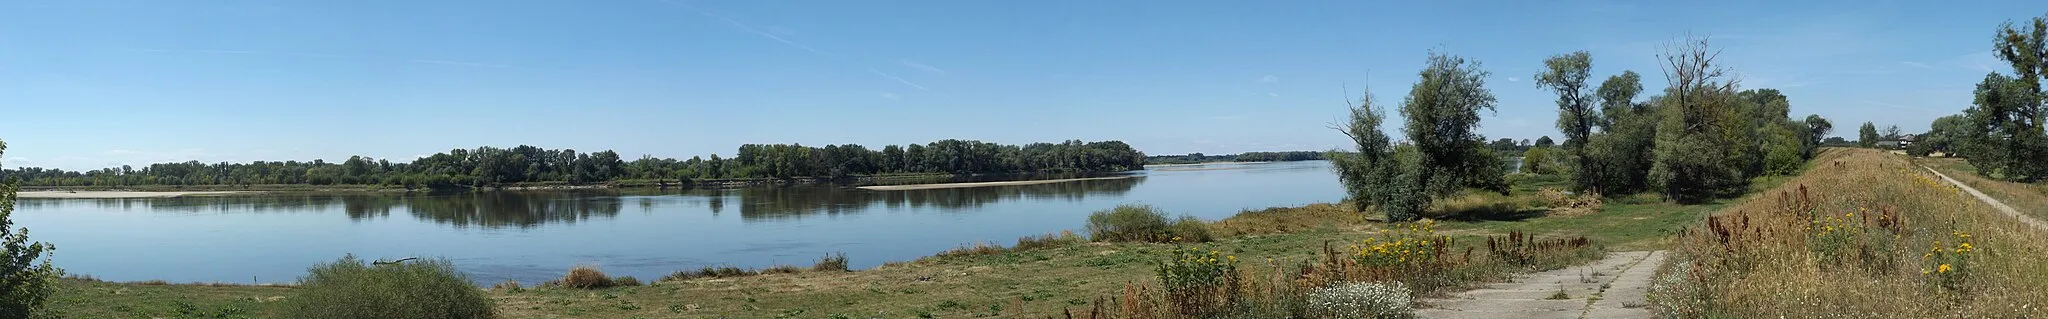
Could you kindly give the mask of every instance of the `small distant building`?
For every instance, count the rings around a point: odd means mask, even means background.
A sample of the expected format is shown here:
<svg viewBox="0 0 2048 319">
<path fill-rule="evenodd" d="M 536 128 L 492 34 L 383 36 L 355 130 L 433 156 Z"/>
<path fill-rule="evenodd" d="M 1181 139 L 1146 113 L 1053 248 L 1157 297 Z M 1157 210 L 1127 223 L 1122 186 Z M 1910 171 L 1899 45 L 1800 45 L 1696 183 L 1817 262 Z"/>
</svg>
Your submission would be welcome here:
<svg viewBox="0 0 2048 319">
<path fill-rule="evenodd" d="M 1875 147 L 1882 149 L 1901 149 L 1905 146 L 1904 141 L 1895 141 L 1887 140 L 1885 141 L 1879 141 L 1875 143 Z"/>
</svg>

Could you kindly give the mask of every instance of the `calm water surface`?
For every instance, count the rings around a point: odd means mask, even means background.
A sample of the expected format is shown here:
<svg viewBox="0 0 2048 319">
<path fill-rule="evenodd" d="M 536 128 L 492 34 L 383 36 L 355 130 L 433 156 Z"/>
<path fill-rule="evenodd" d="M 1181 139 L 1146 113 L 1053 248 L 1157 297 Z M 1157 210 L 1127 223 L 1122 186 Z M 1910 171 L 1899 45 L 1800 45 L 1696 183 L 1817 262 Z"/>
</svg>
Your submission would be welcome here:
<svg viewBox="0 0 2048 319">
<path fill-rule="evenodd" d="M 806 266 L 826 253 L 845 252 L 855 268 L 873 267 L 887 261 L 910 260 L 969 243 L 992 242 L 1008 245 L 1018 237 L 1081 228 L 1087 213 L 1125 203 L 1152 204 L 1173 213 L 1215 220 L 1245 209 L 1339 201 L 1344 194 L 1326 161 L 1260 164 L 1158 167 L 1133 178 L 1012 186 L 899 191 L 876 191 L 831 187 L 678 191 L 640 190 L 481 192 L 446 194 L 293 194 L 145 199 L 22 199 L 14 217 L 19 226 L 31 228 L 33 239 L 57 244 L 56 264 L 69 272 L 118 281 L 160 279 L 176 282 L 291 282 L 303 274 L 306 267 L 351 253 L 366 259 L 393 259 L 412 256 L 445 256 L 482 284 L 511 279 L 530 284 L 558 277 L 574 264 L 597 265 L 612 275 L 630 275 L 649 280 L 677 270 L 713 266 L 765 267 L 780 264 Z"/>
</svg>

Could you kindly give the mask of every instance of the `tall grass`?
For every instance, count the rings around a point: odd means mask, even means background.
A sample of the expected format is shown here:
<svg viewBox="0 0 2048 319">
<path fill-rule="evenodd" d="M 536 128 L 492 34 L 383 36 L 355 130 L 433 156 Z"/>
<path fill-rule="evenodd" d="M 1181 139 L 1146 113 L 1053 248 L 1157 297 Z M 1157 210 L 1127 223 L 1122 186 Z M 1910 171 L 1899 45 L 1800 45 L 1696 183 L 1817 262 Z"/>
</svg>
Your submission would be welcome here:
<svg viewBox="0 0 2048 319">
<path fill-rule="evenodd" d="M 1495 245 L 1477 246 L 1460 245 L 1446 236 L 1436 234 L 1432 223 L 1415 223 L 1361 242 L 1344 244 L 1326 243 L 1317 258 L 1297 261 L 1267 260 L 1263 263 L 1241 264 L 1234 255 L 1215 250 L 1186 247 L 1169 250 L 1154 269 L 1157 286 L 1128 283 L 1119 296 L 1098 299 L 1083 309 L 1068 309 L 1063 313 L 1075 318 L 1396 318 L 1408 316 L 1407 300 L 1460 288 L 1473 283 L 1505 279 L 1515 273 L 1558 268 L 1599 258 L 1603 252 L 1583 238 L 1541 238 L 1519 235 L 1488 238 Z M 1481 247 L 1488 248 L 1485 254 L 1474 254 Z M 1353 302 L 1371 302 L 1364 306 Z"/>
<path fill-rule="evenodd" d="M 1673 256 L 1660 271 L 1651 298 L 1664 317 L 2048 317 L 2048 269 L 2048 253 L 2048 233 L 2020 224 L 1912 165 L 1905 158 L 1871 149 L 1825 149 L 1807 172 L 1765 195 L 1755 196 L 1710 218 L 1705 224 L 1683 233 Z"/>
<path fill-rule="evenodd" d="M 473 285 L 468 276 L 457 271 L 447 259 L 430 259 L 404 263 L 368 266 L 351 254 L 334 262 L 312 266 L 283 307 L 288 317 L 299 318 L 496 318 L 493 302 L 477 287 Z"/>
<path fill-rule="evenodd" d="M 847 256 L 843 253 L 827 254 L 814 264 L 811 270 L 816 271 L 831 271 L 844 272 L 849 270 Z"/>
</svg>

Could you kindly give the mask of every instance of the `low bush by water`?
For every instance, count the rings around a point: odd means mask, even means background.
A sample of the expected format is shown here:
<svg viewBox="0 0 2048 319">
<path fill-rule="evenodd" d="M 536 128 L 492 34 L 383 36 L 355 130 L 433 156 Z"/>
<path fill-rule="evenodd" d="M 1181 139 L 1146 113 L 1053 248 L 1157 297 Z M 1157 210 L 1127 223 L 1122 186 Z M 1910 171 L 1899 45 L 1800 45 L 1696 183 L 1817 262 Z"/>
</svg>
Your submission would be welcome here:
<svg viewBox="0 0 2048 319">
<path fill-rule="evenodd" d="M 447 259 L 430 259 L 396 264 L 368 265 L 351 255 L 335 261 L 311 267 L 291 297 L 286 298 L 285 313 L 292 318 L 495 318 L 494 302 L 473 284 L 468 276 L 460 272 Z"/>
<path fill-rule="evenodd" d="M 1164 212 L 1149 205 L 1125 204 L 1111 209 L 1094 212 L 1089 216 L 1086 228 L 1092 240 L 1100 242 L 1169 242 L 1173 241 L 1204 242 L 1213 238 L 1209 233 L 1206 224 L 1197 219 L 1186 217 L 1170 221 Z"/>
</svg>

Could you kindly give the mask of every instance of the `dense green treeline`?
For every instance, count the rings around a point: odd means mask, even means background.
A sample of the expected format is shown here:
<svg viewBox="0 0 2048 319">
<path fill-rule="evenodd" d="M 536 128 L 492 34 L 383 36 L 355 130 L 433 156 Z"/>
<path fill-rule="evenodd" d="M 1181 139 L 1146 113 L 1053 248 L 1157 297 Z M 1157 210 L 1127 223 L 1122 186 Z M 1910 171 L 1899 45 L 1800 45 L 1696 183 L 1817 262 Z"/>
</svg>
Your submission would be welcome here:
<svg viewBox="0 0 2048 319">
<path fill-rule="evenodd" d="M 1164 155 L 1150 156 L 1146 158 L 1146 164 L 1187 164 L 1213 162 L 1268 162 L 1325 160 L 1324 152 L 1312 151 L 1288 151 L 1286 152 L 1246 152 L 1237 154 L 1207 155 L 1200 153 L 1194 153 L 1183 155 Z"/>
<path fill-rule="evenodd" d="M 734 158 L 722 158 L 716 154 L 682 160 L 647 156 L 626 162 L 613 150 L 583 153 L 568 149 L 555 150 L 523 145 L 511 148 L 480 147 L 475 149 L 456 149 L 405 162 L 356 156 L 342 162 L 259 161 L 247 163 L 159 163 L 139 168 L 124 166 L 79 172 L 34 167 L 0 170 L 0 179 L 18 180 L 25 186 L 246 185 L 281 184 L 342 185 L 386 185 L 433 188 L 485 187 L 522 183 L 550 183 L 585 184 L 627 179 L 694 180 L 699 179 L 837 177 L 910 173 L 968 174 L 1037 172 L 1100 172 L 1142 169 L 1145 156 L 1121 141 L 1042 143 L 1011 145 L 950 139 L 924 144 L 890 145 L 876 151 L 854 144 L 815 147 L 796 144 L 750 144 L 741 146 Z"/>
</svg>

